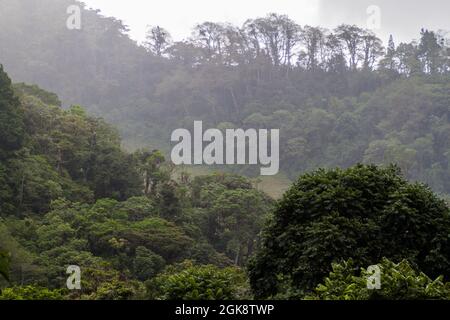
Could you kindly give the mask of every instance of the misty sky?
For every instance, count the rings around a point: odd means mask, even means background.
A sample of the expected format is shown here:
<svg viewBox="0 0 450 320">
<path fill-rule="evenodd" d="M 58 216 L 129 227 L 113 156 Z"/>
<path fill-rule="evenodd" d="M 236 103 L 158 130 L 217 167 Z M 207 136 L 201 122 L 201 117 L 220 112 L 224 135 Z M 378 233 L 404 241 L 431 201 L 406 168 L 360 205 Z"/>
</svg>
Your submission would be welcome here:
<svg viewBox="0 0 450 320">
<path fill-rule="evenodd" d="M 190 36 L 192 27 L 197 23 L 206 21 L 223 22 L 231 22 L 240 26 L 246 19 L 264 16 L 270 12 L 274 12 L 288 15 L 299 24 L 319 25 L 330 28 L 344 22 L 366 27 L 368 16 L 366 10 L 371 5 L 378 5 L 381 10 L 381 29 L 375 30 L 384 41 L 391 32 L 398 41 L 409 41 L 417 36 L 422 26 L 434 30 L 443 29 L 450 30 L 450 0 L 299 0 L 165 0 L 161 1 L 149 0 L 83 0 L 88 6 L 101 10 L 104 15 L 117 17 L 125 22 L 131 29 L 130 36 L 139 41 L 143 39 L 147 25 L 160 25 L 169 31 L 176 41 Z"/>
</svg>

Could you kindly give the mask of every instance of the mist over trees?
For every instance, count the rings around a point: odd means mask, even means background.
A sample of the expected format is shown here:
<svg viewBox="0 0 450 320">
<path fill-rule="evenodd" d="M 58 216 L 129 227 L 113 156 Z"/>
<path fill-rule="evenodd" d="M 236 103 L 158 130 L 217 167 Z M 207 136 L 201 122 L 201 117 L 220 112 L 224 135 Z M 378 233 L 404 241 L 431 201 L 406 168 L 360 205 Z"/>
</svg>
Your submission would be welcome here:
<svg viewBox="0 0 450 320">
<path fill-rule="evenodd" d="M 179 271 L 196 273 L 199 265 L 205 265 L 205 277 L 211 277 L 213 287 L 217 277 L 208 270 L 217 270 L 225 274 L 218 277 L 219 281 L 226 276 L 236 277 L 232 285 L 239 289 L 246 286 L 246 279 L 242 269 L 256 249 L 258 234 L 273 202 L 267 195 L 255 189 L 250 181 L 244 177 L 220 173 L 191 178 L 185 171 L 179 176 L 159 151 L 139 150 L 131 154 L 122 150 L 116 130 L 102 120 L 88 115 L 80 105 L 62 109 L 58 97 L 33 85 L 13 84 L 0 65 L 0 117 L 5 140 L 1 143 L 0 236 L 0 299 L 139 299 L 168 295 L 171 288 L 153 288 L 153 282 L 146 283 L 163 272 L 168 265 Z M 65 287 L 67 266 L 75 264 L 83 270 L 82 291 L 70 292 Z M 231 290 L 229 295 L 236 294 L 234 289 L 224 287 L 222 291 Z"/>
<path fill-rule="evenodd" d="M 1 0 L 0 9 L 0 129 L 0 299 L 246 299 L 257 297 L 334 299 L 346 298 L 342 286 L 352 286 L 352 297 L 367 299 L 371 297 L 361 286 L 361 276 L 353 276 L 356 269 L 380 262 L 392 277 L 381 297 L 448 298 L 449 252 L 449 208 L 439 196 L 450 198 L 450 51 L 447 32 L 437 30 L 417 29 L 417 41 L 401 43 L 394 33 L 385 44 L 372 31 L 345 23 L 332 28 L 305 25 L 279 13 L 250 18 L 242 25 L 205 21 L 193 26 L 191 37 L 175 42 L 164 27 L 149 23 L 146 42 L 139 44 L 129 38 L 123 22 L 88 9 L 75 0 Z M 178 128 L 190 128 L 197 119 L 207 127 L 226 128 L 280 129 L 280 161 L 282 173 L 296 181 L 278 202 L 259 190 L 256 178 L 259 168 L 249 166 L 213 167 L 223 173 L 194 176 L 166 159 L 171 131 Z M 78 264 L 83 270 L 82 291 L 71 292 L 65 289 L 67 265 Z M 66 26 L 68 5 L 82 5 L 81 30 L 69 30 Z M 401 291 L 408 284 L 415 290 Z"/>
<path fill-rule="evenodd" d="M 384 41 L 387 41 L 389 34 L 395 34 L 397 38 L 404 42 L 420 38 L 416 31 L 422 28 L 426 28 L 436 30 L 449 28 L 447 16 L 450 9 L 450 3 L 445 0 L 414 1 L 404 0 L 398 0 L 394 1 L 386 0 L 319 0 L 319 16 L 318 20 L 321 24 L 325 23 L 328 27 L 339 24 L 345 21 L 351 24 L 366 25 L 368 16 L 374 14 L 374 8 L 379 9 L 380 26 L 377 32 L 382 35 Z"/>
<path fill-rule="evenodd" d="M 349 166 L 359 162 L 386 164 L 392 162 L 399 163 L 408 178 L 429 183 L 437 192 L 450 193 L 448 163 L 448 106 L 449 50 L 445 33 L 428 30 L 417 30 L 418 42 L 398 43 L 394 35 L 384 44 L 373 32 L 354 25 L 342 24 L 333 29 L 301 25 L 287 16 L 275 14 L 247 20 L 241 27 L 226 23 L 204 22 L 193 26 L 192 36 L 182 41 L 173 41 L 164 26 L 149 26 L 147 40 L 141 47 L 127 37 L 127 28 L 119 19 L 103 17 L 93 10 L 82 9 L 82 30 L 69 30 L 65 27 L 66 7 L 77 2 L 45 0 L 38 5 L 32 0 L 16 1 L 7 0 L 2 4 L 0 40 L 2 44 L 0 58 L 15 80 L 35 83 L 59 95 L 65 105 L 78 104 L 87 106 L 88 110 L 117 125 L 127 147 L 133 150 L 142 146 L 168 151 L 170 133 L 176 128 L 192 126 L 193 120 L 202 120 L 209 127 L 279 128 L 281 133 L 281 169 L 292 179 L 302 172 L 320 167 Z M 237 168 L 235 172 L 255 175 L 254 168 Z"/>
</svg>

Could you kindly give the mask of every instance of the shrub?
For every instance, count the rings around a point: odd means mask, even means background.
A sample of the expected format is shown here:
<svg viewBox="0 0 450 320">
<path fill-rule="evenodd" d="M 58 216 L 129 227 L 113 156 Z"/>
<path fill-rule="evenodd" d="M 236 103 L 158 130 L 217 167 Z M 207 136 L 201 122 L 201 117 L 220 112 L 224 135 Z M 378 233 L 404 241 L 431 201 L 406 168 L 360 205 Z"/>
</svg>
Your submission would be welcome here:
<svg viewBox="0 0 450 320">
<path fill-rule="evenodd" d="M 318 285 L 315 290 L 315 293 L 308 297 L 311 299 L 330 300 L 406 300 L 445 299 L 450 299 L 450 283 L 444 283 L 442 275 L 433 281 L 428 276 L 421 272 L 417 271 L 405 260 L 397 264 L 387 259 L 383 259 L 378 266 L 380 269 L 380 289 L 367 289 L 368 277 L 373 274 L 367 269 L 362 268 L 359 275 L 356 274 L 353 261 L 349 260 L 338 264 L 333 264 L 332 271 L 322 284 Z"/>
<path fill-rule="evenodd" d="M 302 175 L 277 204 L 273 217 L 263 231 L 261 247 L 249 265 L 250 282 L 255 295 L 260 298 L 289 293 L 290 297 L 300 297 L 314 288 L 330 271 L 331 263 L 352 258 L 357 268 L 377 263 L 384 257 L 397 261 L 406 259 L 432 277 L 441 275 L 450 276 L 450 220 L 449 209 L 444 201 L 440 200 L 428 187 L 417 183 L 411 184 L 404 179 L 396 167 L 381 168 L 374 166 L 359 165 L 345 170 L 338 169 L 330 170 L 320 169 L 312 173 Z"/>
</svg>

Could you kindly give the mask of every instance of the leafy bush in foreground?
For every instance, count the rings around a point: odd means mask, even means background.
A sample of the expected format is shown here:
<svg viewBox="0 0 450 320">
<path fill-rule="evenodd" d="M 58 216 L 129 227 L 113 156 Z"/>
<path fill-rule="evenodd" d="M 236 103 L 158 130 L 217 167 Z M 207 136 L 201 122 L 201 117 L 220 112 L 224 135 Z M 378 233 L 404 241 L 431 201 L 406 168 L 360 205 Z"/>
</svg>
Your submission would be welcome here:
<svg viewBox="0 0 450 320">
<path fill-rule="evenodd" d="M 37 287 L 32 285 L 28 285 L 28 286 L 8 288 L 2 289 L 0 293 L 0 300 L 63 300 L 64 296 L 62 290 L 52 290 L 45 288 Z"/>
<path fill-rule="evenodd" d="M 437 299 L 450 299 L 450 282 L 444 283 L 442 275 L 433 281 L 426 274 L 416 271 L 405 259 L 397 264 L 387 259 L 383 259 L 379 265 L 380 271 L 380 280 L 381 286 L 379 290 L 372 290 L 367 288 L 367 282 L 369 277 L 373 274 L 367 269 L 362 268 L 360 274 L 356 275 L 353 261 L 349 260 L 332 266 L 333 271 L 329 275 L 322 283 L 316 287 L 315 293 L 308 297 L 311 299 L 330 300 L 371 300 L 375 299 L 390 300 L 414 300 Z"/>
<path fill-rule="evenodd" d="M 450 218 L 449 209 L 444 201 L 439 199 L 428 187 L 417 183 L 411 184 L 402 177 L 396 167 L 381 168 L 376 166 L 359 165 L 345 170 L 339 169 L 328 170 L 322 169 L 301 176 L 279 202 L 272 219 L 263 232 L 262 246 L 249 266 L 250 282 L 256 297 L 263 298 L 282 294 L 295 298 L 302 297 L 311 290 L 331 271 L 330 267 L 333 262 L 352 258 L 356 267 L 362 267 L 378 263 L 384 257 L 397 261 L 406 259 L 431 277 L 450 276 Z"/>
<path fill-rule="evenodd" d="M 178 267 L 170 267 L 167 271 L 148 283 L 149 290 L 153 298 L 167 300 L 230 300 L 243 299 L 248 292 L 245 275 L 240 269 L 234 267 L 230 267 L 222 269 L 212 265 L 195 266 L 191 262 L 187 261 Z"/>
</svg>

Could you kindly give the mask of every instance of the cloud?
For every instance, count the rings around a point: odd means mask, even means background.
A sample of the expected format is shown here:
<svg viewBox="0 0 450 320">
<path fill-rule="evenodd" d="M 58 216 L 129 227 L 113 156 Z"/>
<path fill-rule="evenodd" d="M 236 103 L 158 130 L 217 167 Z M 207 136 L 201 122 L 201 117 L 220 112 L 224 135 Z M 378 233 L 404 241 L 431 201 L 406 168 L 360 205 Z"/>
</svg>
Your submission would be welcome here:
<svg viewBox="0 0 450 320">
<path fill-rule="evenodd" d="M 160 25 L 169 31 L 177 41 L 190 36 L 191 30 L 194 25 L 205 21 L 224 22 L 229 22 L 240 25 L 247 19 L 263 16 L 270 12 L 274 12 L 288 15 L 300 24 L 319 25 L 332 28 L 341 23 L 356 24 L 365 28 L 368 16 L 366 10 L 369 5 L 378 5 L 381 10 L 381 29 L 376 32 L 385 40 L 392 32 L 397 40 L 407 41 L 417 38 L 422 27 L 435 30 L 442 29 L 450 29 L 450 23 L 448 18 L 450 10 L 450 0 L 429 0 L 425 1 L 399 0 L 256 0 L 166 0 L 162 1 L 148 0 L 83 0 L 87 5 L 100 9 L 104 15 L 117 17 L 125 22 L 131 29 L 130 36 L 139 41 L 144 39 L 147 25 Z"/>
<path fill-rule="evenodd" d="M 450 29 L 450 1 L 446 0 L 429 0 L 425 1 L 421 0 L 320 0 L 319 7 L 319 20 L 321 24 L 329 27 L 333 27 L 343 22 L 365 26 L 367 19 L 367 14 L 366 10 L 369 6 L 374 5 L 378 6 L 381 11 L 381 28 L 377 33 L 382 36 L 383 40 L 387 40 L 389 34 L 393 34 L 396 39 L 403 41 L 409 41 L 414 38 L 418 38 L 421 28 L 427 28 L 433 30 L 446 29 Z"/>
<path fill-rule="evenodd" d="M 134 39 L 142 40 L 144 36 L 147 25 L 160 25 L 169 31 L 175 39 L 180 40 L 189 36 L 192 28 L 196 24 L 206 21 L 223 22 L 229 22 L 240 25 L 248 19 L 263 16 L 270 12 L 275 12 L 288 15 L 293 19 L 302 24 L 318 24 L 318 14 L 319 0 L 227 0 L 222 1 L 200 0 L 168 0 L 160 1 L 124 0 L 83 0 L 87 5 L 100 10 L 104 15 L 117 17 L 125 22 L 131 29 L 131 35 Z"/>
</svg>

